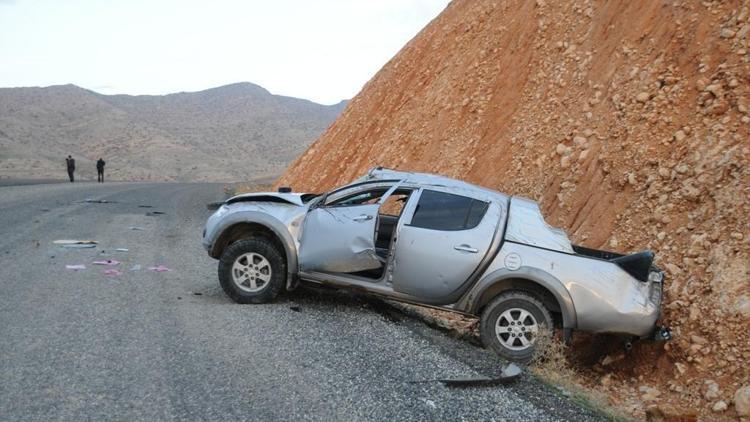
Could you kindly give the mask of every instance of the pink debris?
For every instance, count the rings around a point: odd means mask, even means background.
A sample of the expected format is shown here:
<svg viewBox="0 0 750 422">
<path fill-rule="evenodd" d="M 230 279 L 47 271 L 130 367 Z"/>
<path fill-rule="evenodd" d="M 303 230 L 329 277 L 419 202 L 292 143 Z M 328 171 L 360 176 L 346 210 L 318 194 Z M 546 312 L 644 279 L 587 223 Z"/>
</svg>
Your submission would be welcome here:
<svg viewBox="0 0 750 422">
<path fill-rule="evenodd" d="M 66 265 L 66 269 L 70 270 L 74 270 L 76 271 L 81 270 L 85 270 L 86 268 L 86 266 L 82 264 L 76 264 L 74 265 Z"/>
<path fill-rule="evenodd" d="M 116 269 L 108 269 L 104 271 L 104 275 L 109 276 L 118 276 L 122 275 L 122 271 L 120 271 Z"/>
<path fill-rule="evenodd" d="M 120 261 L 107 259 L 108 260 L 104 260 L 94 261 L 93 264 L 96 265 L 104 265 L 113 266 L 118 265 L 121 263 L 119 262 Z"/>
<path fill-rule="evenodd" d="M 171 269 L 167 268 L 168 267 L 161 265 L 159 265 L 155 267 L 150 267 L 149 270 L 157 272 L 164 272 L 171 271 Z"/>
</svg>

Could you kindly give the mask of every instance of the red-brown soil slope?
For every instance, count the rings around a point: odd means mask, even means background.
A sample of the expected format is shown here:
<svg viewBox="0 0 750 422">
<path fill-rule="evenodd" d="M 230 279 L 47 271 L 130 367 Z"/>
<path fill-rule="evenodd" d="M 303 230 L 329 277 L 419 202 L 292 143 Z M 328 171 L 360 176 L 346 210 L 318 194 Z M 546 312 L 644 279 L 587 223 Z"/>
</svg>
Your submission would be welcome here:
<svg viewBox="0 0 750 422">
<path fill-rule="evenodd" d="M 375 165 L 443 174 L 540 201 L 549 223 L 565 228 L 577 244 L 623 251 L 651 248 L 668 274 L 664 321 L 673 328 L 677 339 L 665 346 L 637 347 L 633 355 L 610 364 L 603 355 L 575 360 L 591 384 L 610 392 L 637 414 L 654 402 L 667 414 L 670 405 L 713 417 L 735 417 L 735 391 L 750 384 L 750 237 L 747 220 L 750 207 L 750 21 L 746 1 L 496 1 L 456 0 L 378 72 L 335 122 L 288 170 L 279 183 L 301 190 L 319 191 L 356 178 Z"/>
</svg>

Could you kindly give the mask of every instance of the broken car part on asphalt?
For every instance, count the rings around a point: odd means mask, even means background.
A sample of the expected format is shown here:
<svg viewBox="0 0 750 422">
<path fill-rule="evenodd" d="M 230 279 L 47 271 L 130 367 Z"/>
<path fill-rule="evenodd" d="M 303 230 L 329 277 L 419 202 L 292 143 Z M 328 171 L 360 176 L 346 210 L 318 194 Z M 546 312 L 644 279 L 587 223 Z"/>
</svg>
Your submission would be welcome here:
<svg viewBox="0 0 750 422">
<path fill-rule="evenodd" d="M 61 247 L 68 249 L 85 249 L 94 248 L 98 245 L 94 244 L 65 244 Z"/>
<path fill-rule="evenodd" d="M 207 219 L 202 244 L 210 256 L 219 259 L 220 286 L 234 300 L 241 303 L 270 302 L 282 289 L 293 290 L 299 280 L 327 286 L 349 288 L 387 298 L 480 317 L 480 333 L 484 344 L 510 360 L 528 361 L 534 353 L 538 333 L 561 325 L 566 341 L 574 330 L 619 334 L 630 338 L 655 339 L 665 273 L 653 264 L 654 255 L 649 251 L 626 255 L 572 245 L 564 231 L 547 225 L 536 202 L 445 177 L 375 168 L 357 181 L 321 195 L 282 192 L 245 194 L 230 198 Z"/>
<path fill-rule="evenodd" d="M 93 240 L 70 240 L 65 239 L 61 240 L 57 240 L 53 241 L 53 244 L 61 245 L 63 248 L 72 249 L 80 249 L 95 248 L 98 242 Z"/>
<path fill-rule="evenodd" d="M 478 376 L 471 376 L 455 378 L 443 379 L 412 381 L 409 383 L 420 383 L 439 382 L 449 387 L 463 387 L 486 386 L 491 386 L 510 383 L 516 381 L 522 373 L 522 369 L 514 363 L 510 363 L 504 367 L 502 373 L 498 376 L 494 377 Z"/>
<path fill-rule="evenodd" d="M 120 261 L 107 259 L 108 260 L 100 260 L 92 262 L 92 264 L 96 265 L 100 265 L 113 266 L 118 265 L 121 263 L 119 262 Z"/>
<path fill-rule="evenodd" d="M 63 240 L 55 240 L 54 239 L 53 244 L 65 245 L 82 244 L 90 244 L 94 245 L 98 244 L 98 242 L 93 240 L 69 240 L 65 239 Z"/>
</svg>

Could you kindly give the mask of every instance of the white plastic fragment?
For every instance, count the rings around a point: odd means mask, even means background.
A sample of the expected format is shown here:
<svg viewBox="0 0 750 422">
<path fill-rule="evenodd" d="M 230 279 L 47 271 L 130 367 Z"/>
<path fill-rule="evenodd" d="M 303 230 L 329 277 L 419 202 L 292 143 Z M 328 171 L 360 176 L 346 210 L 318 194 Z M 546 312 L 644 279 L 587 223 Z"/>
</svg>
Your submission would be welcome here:
<svg viewBox="0 0 750 422">
<path fill-rule="evenodd" d="M 65 244 L 61 247 L 68 249 L 81 249 L 90 248 L 94 248 L 97 246 L 94 244 Z"/>
<path fill-rule="evenodd" d="M 98 242 L 93 240 L 77 240 L 64 239 L 60 240 L 54 240 L 53 243 L 54 244 L 68 245 L 75 244 L 98 244 Z"/>
</svg>

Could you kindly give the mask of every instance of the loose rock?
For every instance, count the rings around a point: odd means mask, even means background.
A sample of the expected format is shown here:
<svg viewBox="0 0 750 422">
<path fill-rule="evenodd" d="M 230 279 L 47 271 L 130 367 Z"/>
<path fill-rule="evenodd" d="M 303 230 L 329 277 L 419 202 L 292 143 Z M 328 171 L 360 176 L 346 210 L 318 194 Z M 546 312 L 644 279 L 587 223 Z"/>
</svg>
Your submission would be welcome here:
<svg viewBox="0 0 750 422">
<path fill-rule="evenodd" d="M 736 412 L 739 416 L 746 417 L 750 416 L 750 385 L 745 386 L 736 391 L 733 400 Z"/>
</svg>

